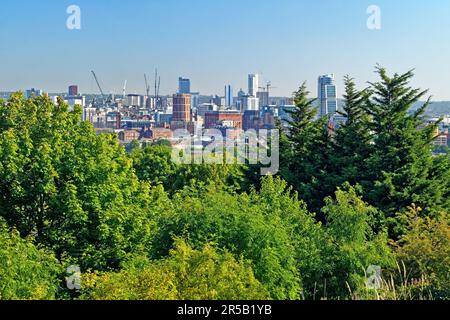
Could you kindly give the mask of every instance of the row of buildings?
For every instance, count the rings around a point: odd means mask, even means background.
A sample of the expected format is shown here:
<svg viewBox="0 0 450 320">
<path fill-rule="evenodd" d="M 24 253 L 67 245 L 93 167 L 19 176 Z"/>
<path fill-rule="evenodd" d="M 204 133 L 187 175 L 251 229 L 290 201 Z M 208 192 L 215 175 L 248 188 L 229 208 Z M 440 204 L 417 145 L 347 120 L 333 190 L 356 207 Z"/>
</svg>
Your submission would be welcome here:
<svg viewBox="0 0 450 320">
<path fill-rule="evenodd" d="M 201 130 L 208 129 L 217 129 L 222 131 L 224 135 L 230 130 L 269 129 L 275 128 L 276 119 L 286 120 L 290 119 L 289 111 L 295 109 L 292 100 L 276 100 L 270 97 L 271 82 L 261 88 L 259 74 L 249 74 L 247 92 L 241 89 L 234 97 L 231 85 L 225 85 L 223 96 L 213 96 L 206 99 L 197 92 L 192 92 L 190 79 L 179 77 L 178 82 L 178 92 L 170 96 L 160 97 L 131 94 L 117 98 L 111 97 L 107 98 L 103 97 L 101 106 L 91 97 L 87 103 L 87 96 L 81 95 L 76 85 L 70 86 L 67 93 L 63 97 L 70 107 L 80 104 L 83 108 L 83 120 L 90 121 L 99 132 L 108 131 L 117 132 L 124 143 L 134 140 L 151 139 L 169 139 L 173 130 L 184 129 L 195 135 Z M 338 102 L 334 75 L 319 76 L 318 82 L 319 112 L 320 116 L 335 114 L 338 109 Z M 36 89 L 26 90 L 26 97 L 41 95 L 43 91 Z"/>
<path fill-rule="evenodd" d="M 265 129 L 269 130 L 275 128 L 277 118 L 286 125 L 290 118 L 290 113 L 295 107 L 292 100 L 288 99 L 283 100 L 271 98 L 269 92 L 270 84 L 265 87 L 259 87 L 259 74 L 249 74 L 248 79 L 248 89 L 246 93 L 241 89 L 235 97 L 231 85 L 224 86 L 224 96 L 202 96 L 198 93 L 192 92 L 190 79 L 179 77 L 178 82 L 178 92 L 170 96 L 156 97 L 131 94 L 115 99 L 110 99 L 112 103 L 100 106 L 94 104 L 94 98 L 87 104 L 87 95 L 81 95 L 76 85 L 69 86 L 67 93 L 62 96 L 65 101 L 72 109 L 75 105 L 83 106 L 83 121 L 90 121 L 99 132 L 117 132 L 122 143 L 127 143 L 134 140 L 148 140 L 171 139 L 173 130 L 184 129 L 194 135 L 205 129 L 218 129 L 224 134 L 233 130 Z M 318 103 L 319 117 L 331 115 L 330 127 L 336 127 L 347 120 L 337 113 L 339 108 L 334 74 L 330 74 L 318 77 Z M 440 147 L 450 146 L 450 137 L 449 133 L 450 117 L 444 118 L 436 132 L 435 146 Z M 38 89 L 31 89 L 24 92 L 27 98 L 43 95 L 43 91 Z M 430 123 L 439 120 L 430 118 Z M 58 96 L 53 96 L 55 103 Z"/>
</svg>

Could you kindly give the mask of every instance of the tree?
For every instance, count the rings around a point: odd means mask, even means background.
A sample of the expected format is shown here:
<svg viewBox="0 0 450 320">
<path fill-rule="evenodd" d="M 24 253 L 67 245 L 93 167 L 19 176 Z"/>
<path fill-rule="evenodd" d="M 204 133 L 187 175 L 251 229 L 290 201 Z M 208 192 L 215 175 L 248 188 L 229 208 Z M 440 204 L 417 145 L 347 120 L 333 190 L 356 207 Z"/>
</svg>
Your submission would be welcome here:
<svg viewBox="0 0 450 320">
<path fill-rule="evenodd" d="M 0 219 L 0 300 L 20 300 L 25 299 L 29 300 L 50 299 L 55 299 L 58 288 L 58 279 L 62 272 L 61 266 L 52 253 L 37 247 L 32 243 L 31 239 L 22 239 L 16 230 L 9 230 L 3 220 Z"/>
<path fill-rule="evenodd" d="M 367 200 L 381 210 L 389 217 L 393 217 L 398 212 L 404 211 L 414 203 L 424 209 L 424 214 L 442 211 L 447 211 L 450 207 L 450 163 L 448 157 L 433 157 L 432 152 L 437 123 L 425 125 L 423 115 L 431 99 L 415 112 L 409 112 L 410 108 L 428 92 L 410 88 L 408 84 L 413 75 L 412 70 L 402 75 L 396 74 L 392 77 L 388 76 L 385 69 L 377 66 L 377 72 L 381 78 L 379 82 L 371 83 L 374 94 L 368 105 L 368 111 L 371 117 L 370 129 L 373 134 L 373 152 L 368 160 L 368 179 L 363 183 Z"/>
<path fill-rule="evenodd" d="M 343 109 L 339 114 L 347 119 L 335 132 L 335 136 L 332 142 L 331 162 L 332 172 L 330 172 L 331 177 L 329 180 L 332 185 L 331 188 L 335 189 L 341 186 L 346 182 L 352 185 L 361 184 L 366 178 L 368 169 L 365 161 L 373 151 L 370 143 L 371 137 L 369 127 L 369 116 L 365 108 L 369 97 L 370 93 L 367 89 L 361 91 L 357 90 L 354 80 L 347 75 L 344 80 L 345 86 Z"/>
<path fill-rule="evenodd" d="M 324 280 L 331 271 L 328 262 L 328 258 L 329 252 L 332 252 L 331 245 L 331 239 L 326 233 L 321 223 L 316 223 L 315 214 L 309 213 L 306 207 L 306 203 L 298 198 L 298 193 L 282 179 L 269 176 L 263 179 L 260 192 L 253 191 L 251 194 L 251 200 L 254 205 L 262 208 L 263 213 L 267 221 L 273 221 L 277 223 L 280 228 L 284 229 L 292 246 L 297 268 L 301 279 L 302 291 L 302 298 L 307 299 L 314 299 L 322 286 Z"/>
<path fill-rule="evenodd" d="M 234 255 L 236 259 L 243 258 L 252 262 L 252 266 L 256 277 L 269 291 L 272 298 L 277 299 L 299 299 L 301 295 L 301 282 L 297 264 L 295 242 L 291 237 L 294 231 L 282 217 L 282 209 L 272 210 L 271 201 L 255 194 L 248 194 L 234 195 L 214 186 L 210 186 L 202 190 L 194 189 L 186 189 L 176 194 L 173 200 L 173 210 L 167 210 L 157 218 L 158 232 L 153 245 L 153 258 L 158 259 L 167 256 L 174 243 L 174 237 L 182 237 L 188 239 L 189 244 L 198 249 L 209 243 L 215 243 L 218 248 L 225 249 Z M 309 224 L 314 223 L 314 219 L 308 216 L 303 211 L 298 213 L 298 219 L 309 220 Z M 286 193 L 283 199 L 288 199 L 289 192 L 284 190 L 286 185 L 279 183 L 277 194 Z M 289 200 L 294 201 L 291 210 L 306 210 L 295 200 Z M 303 247 L 298 250 L 307 250 Z"/>
<path fill-rule="evenodd" d="M 303 83 L 297 92 L 294 93 L 295 110 L 288 112 L 291 118 L 288 122 L 289 128 L 286 136 L 282 135 L 281 140 L 281 166 L 280 173 L 283 178 L 296 188 L 300 195 L 308 204 L 311 210 L 315 211 L 320 210 L 323 200 L 326 195 L 326 191 L 322 180 L 325 178 L 329 162 L 330 138 L 327 125 L 328 121 L 327 116 L 315 121 L 317 114 L 317 109 L 314 104 L 316 100 L 312 100 L 308 98 L 309 93 L 306 88 L 306 83 Z"/>
<path fill-rule="evenodd" d="M 142 180 L 147 181 L 153 184 L 162 185 L 167 192 L 172 195 L 185 187 L 201 187 L 213 183 L 217 186 L 233 191 L 237 191 L 244 187 L 244 172 L 245 168 L 243 166 L 223 164 L 199 164 L 179 165 L 172 161 L 172 151 L 171 147 L 164 145 L 155 145 L 140 149 L 136 149 L 132 154 L 133 163 L 137 176 Z"/>
<path fill-rule="evenodd" d="M 90 123 L 81 121 L 81 108 L 77 107 L 71 112 L 63 100 L 59 99 L 57 104 L 44 96 L 25 100 L 21 94 L 14 94 L 9 101 L 0 103 L 0 213 L 11 227 L 15 227 L 23 237 L 34 236 L 36 242 L 54 250 L 59 258 L 70 259 L 86 268 L 115 268 L 131 252 L 148 246 L 152 231 L 151 214 L 155 205 L 150 203 L 151 189 L 147 184 L 139 182 L 132 169 L 132 163 L 114 135 L 97 135 Z"/>
<path fill-rule="evenodd" d="M 366 270 L 372 265 L 387 269 L 395 265 L 395 260 L 391 250 L 388 245 L 388 239 L 386 231 L 374 234 L 373 227 L 378 211 L 364 202 L 357 194 L 355 189 L 346 184 L 347 191 L 338 188 L 334 199 L 330 197 L 326 199 L 326 206 L 322 209 L 328 221 L 326 231 L 332 239 L 332 251 L 328 253 L 330 267 L 331 271 L 327 279 L 326 290 L 332 298 L 351 298 L 352 294 L 366 289 Z"/>
<path fill-rule="evenodd" d="M 165 190 L 173 190 L 173 187 L 177 178 L 177 172 L 179 169 L 178 165 L 171 160 L 172 149 L 168 146 L 160 145 L 155 145 L 140 149 L 135 149 L 131 154 L 133 161 L 133 166 L 140 180 L 147 181 L 154 185 L 163 185 Z"/>
</svg>

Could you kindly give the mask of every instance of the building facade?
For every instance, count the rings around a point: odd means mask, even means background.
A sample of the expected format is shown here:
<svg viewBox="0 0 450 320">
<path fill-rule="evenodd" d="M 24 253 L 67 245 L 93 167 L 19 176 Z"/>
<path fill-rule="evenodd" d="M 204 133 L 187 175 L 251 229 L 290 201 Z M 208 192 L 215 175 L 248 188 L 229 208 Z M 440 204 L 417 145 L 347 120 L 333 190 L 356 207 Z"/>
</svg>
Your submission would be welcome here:
<svg viewBox="0 0 450 320">
<path fill-rule="evenodd" d="M 181 77 L 179 77 L 179 88 L 178 93 L 181 94 L 190 94 L 191 92 L 191 86 L 190 79 L 185 78 Z"/>
<path fill-rule="evenodd" d="M 172 120 L 171 125 L 172 123 L 172 129 L 186 129 L 191 121 L 191 96 L 188 94 L 182 94 L 178 93 L 173 95 L 173 109 Z"/>
<path fill-rule="evenodd" d="M 227 85 L 226 87 L 225 85 L 225 107 L 232 107 L 233 105 L 233 94 L 231 85 Z"/>
<path fill-rule="evenodd" d="M 248 95 L 252 97 L 256 97 L 259 89 L 259 75 L 257 74 L 250 74 L 248 77 Z"/>
<path fill-rule="evenodd" d="M 335 77 L 333 73 L 328 75 L 324 75 L 319 77 L 318 82 L 318 93 L 319 109 L 320 113 L 318 114 L 322 117 L 335 114 L 338 110 L 337 97 L 337 92 L 335 82 Z"/>
</svg>

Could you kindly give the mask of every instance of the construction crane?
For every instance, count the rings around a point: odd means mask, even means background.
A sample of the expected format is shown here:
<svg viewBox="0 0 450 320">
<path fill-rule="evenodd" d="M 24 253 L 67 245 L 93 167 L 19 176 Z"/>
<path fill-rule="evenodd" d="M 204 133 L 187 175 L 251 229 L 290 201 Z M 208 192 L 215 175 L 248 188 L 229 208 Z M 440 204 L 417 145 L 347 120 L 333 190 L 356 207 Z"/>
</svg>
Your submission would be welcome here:
<svg viewBox="0 0 450 320">
<path fill-rule="evenodd" d="M 154 93 L 156 99 L 157 96 L 157 83 L 158 75 L 158 71 L 159 70 L 155 69 L 155 79 L 154 86 L 155 91 Z"/>
<path fill-rule="evenodd" d="M 92 74 L 100 91 L 103 101 L 103 103 L 106 103 L 107 105 L 107 100 L 105 95 L 101 87 L 98 79 L 94 71 L 91 71 Z"/>
<path fill-rule="evenodd" d="M 277 87 L 273 87 L 271 82 L 269 81 L 267 82 L 265 87 L 259 87 L 259 89 L 263 89 L 265 93 L 266 91 L 267 93 L 267 101 L 268 99 L 267 103 L 270 104 L 270 93 L 271 89 L 275 88 Z"/>
<path fill-rule="evenodd" d="M 262 89 L 270 94 L 270 90 L 274 88 L 275 88 L 277 87 L 273 87 L 271 82 L 270 81 L 268 82 L 267 83 L 265 87 L 259 87 L 259 89 Z"/>
<path fill-rule="evenodd" d="M 147 75 L 145 73 L 144 76 L 145 82 L 146 94 L 148 98 L 150 95 L 150 87 L 148 83 Z"/>
<path fill-rule="evenodd" d="M 123 99 L 127 98 L 126 97 L 126 94 L 127 80 L 125 80 L 123 88 Z"/>
<path fill-rule="evenodd" d="M 161 78 L 159 75 L 158 79 L 157 94 L 157 98 L 159 98 L 160 92 Z"/>
<path fill-rule="evenodd" d="M 158 69 L 155 69 L 155 81 L 154 85 L 155 93 L 154 91 L 155 103 L 155 107 L 158 108 L 159 104 L 159 98 L 160 90 L 161 78 L 158 74 Z"/>
</svg>

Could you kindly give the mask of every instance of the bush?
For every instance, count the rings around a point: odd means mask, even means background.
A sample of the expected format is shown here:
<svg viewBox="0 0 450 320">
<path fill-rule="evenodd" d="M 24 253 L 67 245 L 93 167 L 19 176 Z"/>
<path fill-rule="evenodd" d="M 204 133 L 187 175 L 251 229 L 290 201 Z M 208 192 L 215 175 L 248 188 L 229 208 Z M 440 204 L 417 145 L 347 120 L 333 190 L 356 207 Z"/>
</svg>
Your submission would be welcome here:
<svg viewBox="0 0 450 320">
<path fill-rule="evenodd" d="M 232 255 L 226 252 L 220 252 L 208 244 L 200 251 L 194 250 L 182 240 L 177 240 L 175 247 L 170 253 L 169 257 L 160 261 L 149 262 L 142 258 L 132 261 L 120 273 L 87 274 L 83 276 L 84 291 L 81 299 L 114 300 L 238 300 L 263 299 L 268 298 L 267 290 L 255 279 L 250 264 L 243 260 L 235 260 Z"/>
</svg>

